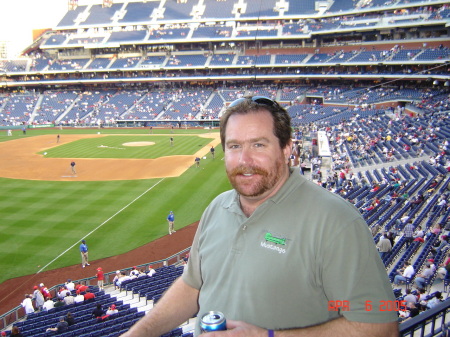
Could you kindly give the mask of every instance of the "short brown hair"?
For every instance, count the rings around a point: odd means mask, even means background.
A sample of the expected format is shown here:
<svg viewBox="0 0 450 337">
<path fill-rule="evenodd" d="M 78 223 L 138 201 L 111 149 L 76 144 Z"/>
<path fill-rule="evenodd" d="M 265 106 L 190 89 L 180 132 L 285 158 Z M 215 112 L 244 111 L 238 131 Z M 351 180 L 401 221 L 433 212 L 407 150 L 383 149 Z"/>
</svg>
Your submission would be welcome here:
<svg viewBox="0 0 450 337">
<path fill-rule="evenodd" d="M 273 132 L 279 141 L 280 148 L 285 148 L 291 140 L 291 134 L 292 130 L 291 125 L 291 119 L 287 111 L 276 102 L 268 98 L 263 100 L 273 102 L 272 105 L 263 103 L 259 103 L 251 99 L 255 96 L 248 96 L 239 103 L 233 106 L 234 102 L 230 104 L 220 121 L 220 135 L 223 149 L 225 149 L 225 136 L 228 119 L 233 115 L 244 115 L 252 112 L 256 112 L 265 110 L 269 112 L 273 119 Z"/>
</svg>

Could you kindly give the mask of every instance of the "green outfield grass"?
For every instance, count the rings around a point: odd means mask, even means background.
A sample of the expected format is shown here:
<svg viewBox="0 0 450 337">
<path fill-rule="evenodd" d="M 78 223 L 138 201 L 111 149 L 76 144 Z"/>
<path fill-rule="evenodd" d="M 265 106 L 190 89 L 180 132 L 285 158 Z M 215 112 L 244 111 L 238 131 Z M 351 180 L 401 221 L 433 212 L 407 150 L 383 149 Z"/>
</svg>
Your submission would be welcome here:
<svg viewBox="0 0 450 337">
<path fill-rule="evenodd" d="M 208 158 L 201 161 L 201 170 L 192 166 L 180 178 L 172 178 L 126 181 L 98 182 L 53 182 L 18 180 L 0 178 L 2 192 L 0 196 L 0 241 L 1 269 L 0 282 L 15 277 L 34 273 L 49 264 L 45 270 L 53 269 L 80 263 L 78 247 L 80 240 L 85 237 L 90 248 L 90 259 L 95 260 L 124 253 L 167 234 L 167 223 L 166 218 L 169 211 L 174 211 L 176 217 L 175 228 L 181 228 L 199 220 L 202 212 L 207 205 L 216 195 L 230 188 L 223 166 L 223 154 L 221 146 L 216 146 L 216 159 L 212 159 L 206 149 L 204 156 Z M 211 130 L 175 130 L 176 143 L 174 147 L 178 147 L 178 139 L 183 139 L 183 144 L 189 142 L 188 138 L 196 140 L 188 146 L 193 148 L 188 151 L 198 151 L 200 143 L 208 145 L 208 139 L 196 137 L 181 137 L 181 133 L 189 134 L 211 132 Z M 19 135 L 11 137 L 0 137 L 0 141 L 49 133 L 60 134 L 62 139 L 67 133 L 93 133 L 99 130 L 52 130 L 29 130 L 26 135 Z M 119 134 L 128 133 L 132 134 L 145 133 L 142 129 L 102 130 L 102 133 Z M 158 137 L 157 133 L 169 134 L 169 130 L 154 130 L 155 135 L 149 137 Z M 168 155 L 166 142 L 164 155 Z M 147 137 L 137 137 L 141 140 Z M 138 158 L 152 158 L 143 156 Z M 57 152 L 51 155 L 58 156 Z"/>
</svg>

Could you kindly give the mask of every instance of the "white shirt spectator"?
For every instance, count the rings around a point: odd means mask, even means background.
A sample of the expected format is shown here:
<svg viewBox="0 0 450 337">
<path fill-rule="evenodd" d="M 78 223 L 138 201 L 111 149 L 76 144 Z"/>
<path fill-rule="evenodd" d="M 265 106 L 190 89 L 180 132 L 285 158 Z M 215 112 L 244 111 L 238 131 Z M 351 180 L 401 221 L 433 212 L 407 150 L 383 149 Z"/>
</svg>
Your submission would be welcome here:
<svg viewBox="0 0 450 337">
<path fill-rule="evenodd" d="M 84 301 L 84 296 L 85 295 L 79 294 L 74 298 L 74 302 L 77 303 L 83 303 Z"/>
<path fill-rule="evenodd" d="M 406 267 L 403 273 L 403 277 L 410 278 L 414 275 L 415 272 L 413 267 L 414 266 L 410 265 Z"/>
<path fill-rule="evenodd" d="M 22 307 L 24 307 L 26 315 L 34 312 L 34 308 L 32 302 L 31 297 L 27 296 L 21 303 Z"/>
<path fill-rule="evenodd" d="M 65 286 L 66 286 L 67 290 L 72 291 L 75 289 L 75 284 L 70 280 L 68 280 Z"/>
<path fill-rule="evenodd" d="M 47 299 L 47 302 L 46 300 L 43 306 L 43 310 L 46 310 L 47 311 L 54 308 L 54 303 L 51 299 Z"/>
</svg>

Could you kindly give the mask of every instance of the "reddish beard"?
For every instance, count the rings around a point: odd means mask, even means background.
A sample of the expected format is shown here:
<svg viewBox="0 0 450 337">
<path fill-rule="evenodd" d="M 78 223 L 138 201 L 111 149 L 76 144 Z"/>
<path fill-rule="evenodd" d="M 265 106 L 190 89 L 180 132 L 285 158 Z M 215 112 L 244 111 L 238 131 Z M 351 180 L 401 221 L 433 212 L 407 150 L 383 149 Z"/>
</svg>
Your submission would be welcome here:
<svg viewBox="0 0 450 337">
<path fill-rule="evenodd" d="M 230 171 L 227 170 L 228 179 L 236 191 L 241 195 L 247 197 L 257 197 L 262 195 L 269 190 L 275 186 L 281 178 L 282 174 L 282 165 L 278 165 L 278 162 L 273 171 L 268 171 L 262 168 L 258 167 L 250 167 L 241 165 L 235 168 Z M 251 181 L 240 181 L 239 176 L 240 176 L 246 174 L 250 174 L 259 175 L 259 179 L 255 179 Z"/>
</svg>

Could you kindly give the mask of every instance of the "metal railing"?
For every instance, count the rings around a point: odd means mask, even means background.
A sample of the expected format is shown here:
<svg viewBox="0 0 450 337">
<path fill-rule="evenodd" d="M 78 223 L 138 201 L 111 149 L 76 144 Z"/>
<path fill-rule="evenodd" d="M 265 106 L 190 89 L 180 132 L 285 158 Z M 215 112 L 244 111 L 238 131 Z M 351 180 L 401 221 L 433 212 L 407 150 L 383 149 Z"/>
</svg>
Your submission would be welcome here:
<svg viewBox="0 0 450 337">
<path fill-rule="evenodd" d="M 446 332 L 447 328 L 447 316 L 450 312 L 450 299 L 448 299 L 443 302 L 439 304 L 435 307 L 427 310 L 412 318 L 400 324 L 400 337 L 415 337 L 419 336 L 424 337 L 441 336 L 443 332 Z"/>
</svg>

